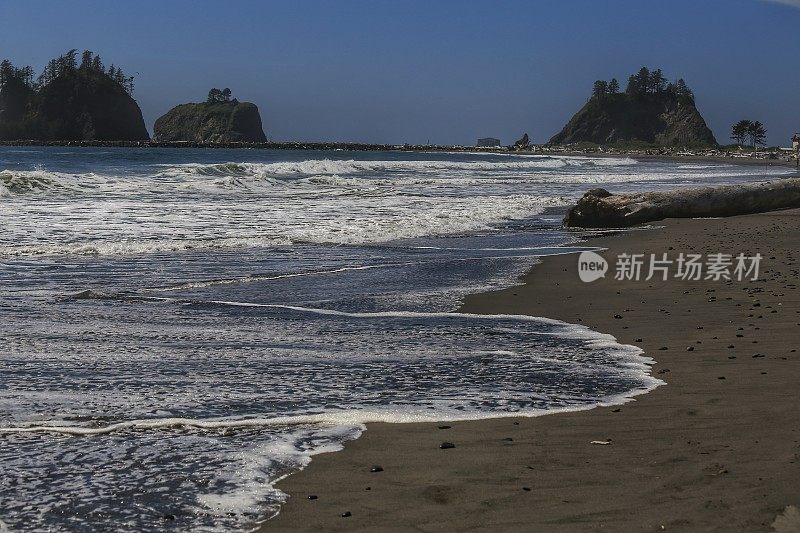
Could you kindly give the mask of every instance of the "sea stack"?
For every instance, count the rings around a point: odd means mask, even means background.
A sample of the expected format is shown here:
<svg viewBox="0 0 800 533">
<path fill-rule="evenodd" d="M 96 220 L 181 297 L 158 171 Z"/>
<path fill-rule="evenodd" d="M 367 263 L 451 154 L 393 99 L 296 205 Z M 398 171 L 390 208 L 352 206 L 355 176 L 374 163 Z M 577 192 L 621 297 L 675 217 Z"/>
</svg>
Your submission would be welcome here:
<svg viewBox="0 0 800 533">
<path fill-rule="evenodd" d="M 51 61 L 35 84 L 30 67 L 17 68 L 5 60 L 0 69 L 0 140 L 81 141 L 133 141 L 150 139 L 140 109 L 131 95 L 133 88 L 133 78 L 125 76 L 120 69 L 113 66 L 106 70 L 97 56 L 88 51 L 84 53 L 82 62 L 78 65 L 75 49 Z"/>
<path fill-rule="evenodd" d="M 603 145 L 614 144 L 644 144 L 664 146 L 715 146 L 717 142 L 697 108 L 694 95 L 682 79 L 674 83 L 667 83 L 660 70 L 651 71 L 643 67 L 638 73 L 630 77 L 625 92 L 620 92 L 617 80 L 595 82 L 592 97 L 551 140 L 550 144 L 568 144 L 584 142 Z"/>
<path fill-rule="evenodd" d="M 263 131 L 261 117 L 257 106 L 249 102 L 241 102 L 231 98 L 229 89 L 220 90 L 212 89 L 206 102 L 198 103 L 189 103 L 178 105 L 156 120 L 154 127 L 154 140 L 166 142 L 178 141 L 204 143 L 245 142 L 266 142 L 266 137 Z"/>
</svg>

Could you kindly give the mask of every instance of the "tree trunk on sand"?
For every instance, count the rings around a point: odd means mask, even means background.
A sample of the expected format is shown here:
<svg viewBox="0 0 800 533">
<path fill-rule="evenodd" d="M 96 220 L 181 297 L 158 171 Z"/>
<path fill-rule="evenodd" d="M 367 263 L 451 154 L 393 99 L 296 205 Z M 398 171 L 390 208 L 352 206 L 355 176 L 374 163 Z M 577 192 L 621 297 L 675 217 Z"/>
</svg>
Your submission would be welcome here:
<svg viewBox="0 0 800 533">
<path fill-rule="evenodd" d="M 603 189 L 591 189 L 568 211 L 563 224 L 568 227 L 599 228 L 618 228 L 670 218 L 722 217 L 757 213 L 781 209 L 800 207 L 800 178 L 790 178 L 759 183 L 667 191 L 614 195 Z"/>
</svg>

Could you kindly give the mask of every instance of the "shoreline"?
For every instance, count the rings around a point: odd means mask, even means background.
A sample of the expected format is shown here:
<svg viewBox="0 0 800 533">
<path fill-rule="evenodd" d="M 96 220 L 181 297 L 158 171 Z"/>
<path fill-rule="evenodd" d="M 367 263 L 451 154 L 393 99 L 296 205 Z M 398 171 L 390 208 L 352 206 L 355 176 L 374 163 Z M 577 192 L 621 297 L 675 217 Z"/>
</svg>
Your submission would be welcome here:
<svg viewBox="0 0 800 533">
<path fill-rule="evenodd" d="M 607 259 L 620 252 L 761 253 L 764 257 L 759 280 L 750 282 L 630 281 L 600 280 L 587 285 L 578 281 L 575 255 L 547 256 L 522 279 L 523 285 L 467 297 L 459 312 L 525 314 L 582 324 L 645 350 L 643 355 L 656 359 L 651 375 L 668 383 L 623 405 L 530 418 L 494 418 L 468 422 L 403 424 L 368 423 L 366 433 L 337 453 L 317 455 L 306 469 L 281 480 L 276 486 L 291 496 L 278 515 L 261 526 L 261 530 L 398 528 L 427 530 L 492 528 L 504 530 L 535 527 L 550 530 L 654 530 L 663 528 L 700 529 L 767 530 L 788 506 L 800 506 L 800 425 L 797 421 L 800 362 L 796 344 L 800 329 L 800 298 L 797 291 L 798 264 L 794 253 L 800 246 L 800 210 L 791 210 L 721 219 L 664 221 L 664 229 L 621 233 L 592 239 L 592 244 L 608 248 Z M 453 450 L 438 449 L 443 440 L 456 444 Z M 384 472 L 370 473 L 372 465 L 381 465 Z"/>
<path fill-rule="evenodd" d="M 606 151 L 588 150 L 578 151 L 537 147 L 533 150 L 514 150 L 454 145 L 375 144 L 351 142 L 316 142 L 294 141 L 257 143 L 243 142 L 213 143 L 149 141 L 0 141 L 0 147 L 63 147 L 86 148 L 133 148 L 220 149 L 296 150 L 303 151 L 369 151 L 439 153 L 469 153 L 556 157 L 560 156 L 577 157 L 617 158 L 625 157 L 640 161 L 682 162 L 743 165 L 779 166 L 800 169 L 798 162 L 792 155 L 781 154 L 783 158 L 735 157 L 720 155 L 681 155 L 677 153 L 643 153 L 639 150 L 621 151 Z"/>
</svg>

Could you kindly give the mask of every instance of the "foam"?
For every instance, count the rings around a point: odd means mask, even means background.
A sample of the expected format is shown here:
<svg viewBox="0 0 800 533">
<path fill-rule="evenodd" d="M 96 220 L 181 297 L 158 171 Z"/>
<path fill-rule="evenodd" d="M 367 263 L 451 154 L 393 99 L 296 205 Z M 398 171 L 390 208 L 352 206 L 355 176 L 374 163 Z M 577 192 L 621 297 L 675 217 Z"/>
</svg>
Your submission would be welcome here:
<svg viewBox="0 0 800 533">
<path fill-rule="evenodd" d="M 0 427 L 0 434 L 17 433 L 54 433 L 76 436 L 102 435 L 125 430 L 150 430 L 174 428 L 214 429 L 319 424 L 335 426 L 357 425 L 375 422 L 405 423 L 468 420 L 509 416 L 539 416 L 557 411 L 550 409 L 532 409 L 505 413 L 499 412 L 466 412 L 451 408 L 431 410 L 426 407 L 403 406 L 399 408 L 331 410 L 322 413 L 287 416 L 262 417 L 257 415 L 234 418 L 206 419 L 175 417 L 128 420 L 100 426 L 37 424 L 26 426 Z M 511 321 L 543 324 L 557 327 L 548 331 L 547 335 L 582 341 L 585 347 L 610 353 L 619 365 L 639 374 L 644 386 L 637 390 L 589 404 L 564 408 L 569 411 L 627 402 L 633 396 L 645 393 L 664 383 L 648 374 L 654 359 L 643 356 L 643 351 L 636 346 L 619 344 L 612 335 L 595 332 L 585 326 L 573 324 L 549 318 L 510 314 L 485 315 L 455 312 L 415 312 L 409 311 L 353 312 L 290 305 L 229 301 L 201 301 L 163 297 L 132 298 L 136 299 L 184 304 L 208 304 L 248 308 L 267 308 L 356 319 L 397 318 L 418 318 L 422 319 L 443 318 L 455 319 L 464 318 L 481 321 Z M 73 296 L 77 299 L 109 299 L 115 296 L 94 291 L 83 291 Z M 131 299 L 125 295 L 119 299 Z"/>
</svg>

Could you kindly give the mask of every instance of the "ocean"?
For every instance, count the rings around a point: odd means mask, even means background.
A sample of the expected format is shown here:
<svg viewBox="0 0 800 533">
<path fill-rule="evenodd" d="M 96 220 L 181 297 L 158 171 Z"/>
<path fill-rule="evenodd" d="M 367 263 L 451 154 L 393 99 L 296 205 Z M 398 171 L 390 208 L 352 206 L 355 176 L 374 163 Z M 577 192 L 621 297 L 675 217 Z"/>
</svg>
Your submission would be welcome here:
<svg viewBox="0 0 800 533">
<path fill-rule="evenodd" d="M 636 347 L 619 344 L 610 335 L 543 317 L 457 313 L 463 295 L 511 286 L 544 256 L 591 249 L 590 233 L 564 230 L 559 223 L 567 206 L 592 187 L 631 191 L 754 181 L 788 174 L 791 169 L 650 161 L 616 158 L 461 153 L 1 147 L 0 162 L 0 530 L 81 531 L 246 531 L 275 513 L 284 497 L 272 484 L 307 465 L 314 454 L 336 450 L 362 433 L 367 422 L 449 421 L 510 416 L 531 416 L 626 402 L 662 383 L 648 373 L 651 360 Z"/>
</svg>

